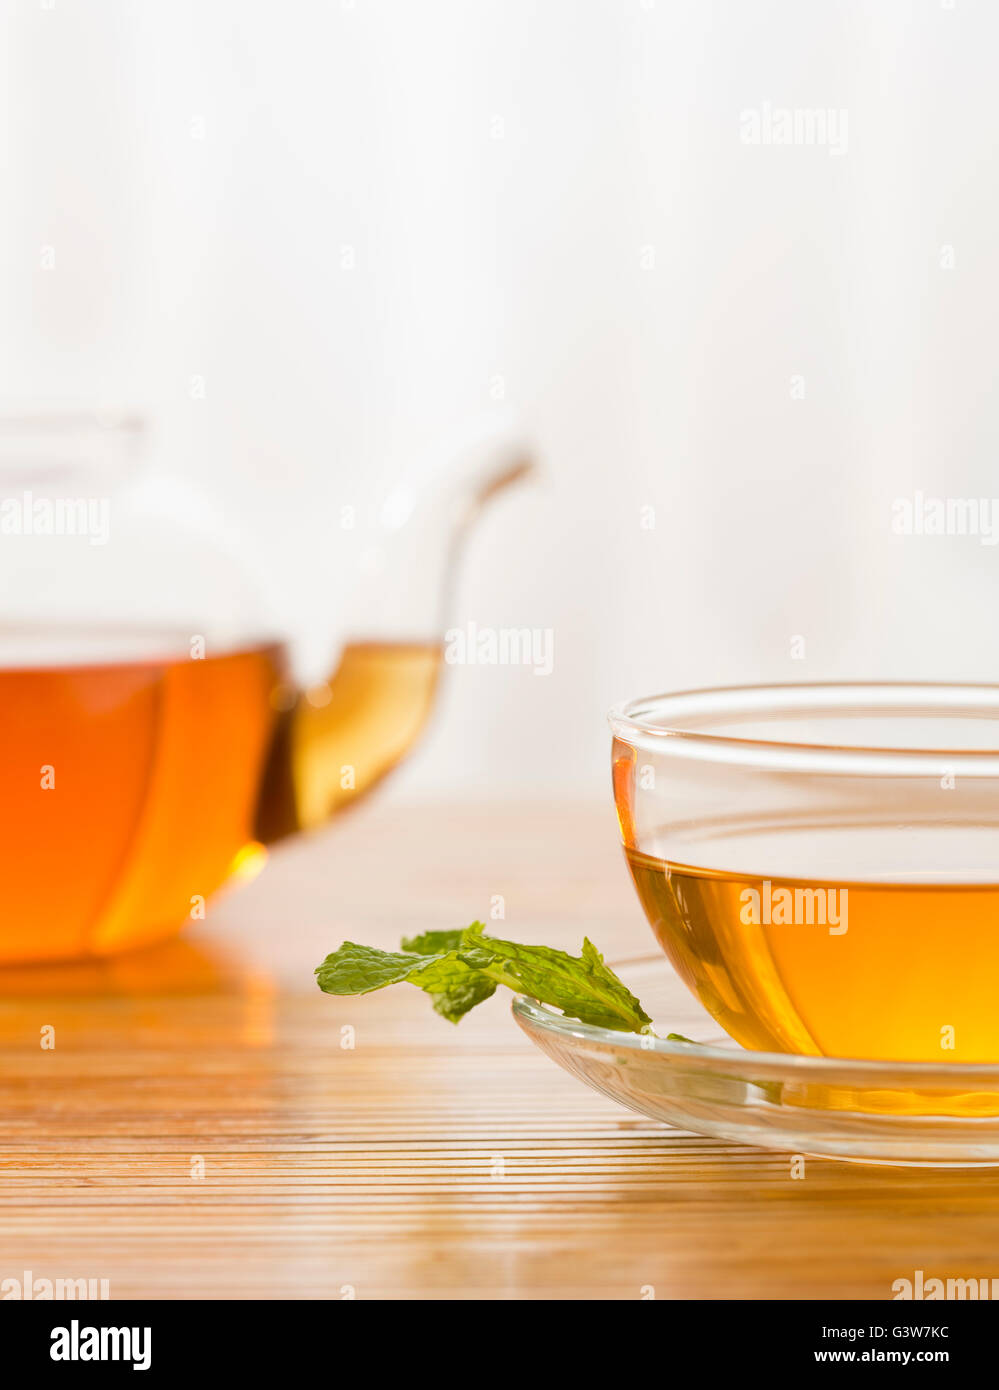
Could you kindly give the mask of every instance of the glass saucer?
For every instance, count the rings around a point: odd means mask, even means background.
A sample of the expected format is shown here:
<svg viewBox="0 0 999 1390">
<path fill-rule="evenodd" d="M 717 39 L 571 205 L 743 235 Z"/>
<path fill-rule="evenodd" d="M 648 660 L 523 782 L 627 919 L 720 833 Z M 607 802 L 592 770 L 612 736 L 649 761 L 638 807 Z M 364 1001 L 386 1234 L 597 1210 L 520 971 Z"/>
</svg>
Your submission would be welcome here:
<svg viewBox="0 0 999 1390">
<path fill-rule="evenodd" d="M 585 1025 L 523 996 L 511 1006 L 518 1023 L 541 1050 L 595 1089 L 635 1111 L 673 1126 L 749 1145 L 816 1156 L 889 1165 L 958 1167 L 999 1166 L 999 1064 L 887 1062 L 747 1051 L 730 1040 L 691 996 L 664 957 L 656 955 L 614 964 L 613 968 L 641 1000 L 661 1037 L 652 1039 Z M 665 1041 L 667 1032 L 681 1032 L 694 1042 Z"/>
</svg>

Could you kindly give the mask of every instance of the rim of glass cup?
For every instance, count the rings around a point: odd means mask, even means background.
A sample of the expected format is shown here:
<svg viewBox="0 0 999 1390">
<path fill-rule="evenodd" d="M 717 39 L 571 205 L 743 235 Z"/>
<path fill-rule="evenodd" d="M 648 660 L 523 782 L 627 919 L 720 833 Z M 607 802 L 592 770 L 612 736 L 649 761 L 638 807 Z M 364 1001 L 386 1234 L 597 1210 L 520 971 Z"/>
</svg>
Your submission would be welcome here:
<svg viewBox="0 0 999 1390">
<path fill-rule="evenodd" d="M 782 770 L 865 775 L 939 776 L 959 772 L 962 776 L 999 777 L 999 685 L 982 683 L 845 681 L 704 687 L 645 696 L 618 704 L 607 715 L 614 737 L 633 747 L 681 758 Z M 741 717 L 815 712 L 830 714 L 914 715 L 996 720 L 995 742 L 972 747 L 876 745 L 748 737 L 690 727 L 691 721 L 715 714 Z"/>
</svg>

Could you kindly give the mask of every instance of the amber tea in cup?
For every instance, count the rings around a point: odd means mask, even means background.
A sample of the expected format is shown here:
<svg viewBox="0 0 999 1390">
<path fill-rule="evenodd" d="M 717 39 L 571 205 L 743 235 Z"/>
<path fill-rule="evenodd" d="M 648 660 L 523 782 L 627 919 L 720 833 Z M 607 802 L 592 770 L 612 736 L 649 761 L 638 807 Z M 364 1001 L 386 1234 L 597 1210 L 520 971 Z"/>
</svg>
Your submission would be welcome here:
<svg viewBox="0 0 999 1390">
<path fill-rule="evenodd" d="M 999 1062 L 999 687 L 923 684 L 828 684 L 693 691 L 638 700 L 613 711 L 613 785 L 623 843 L 633 881 L 656 938 L 687 985 L 732 1037 L 748 1048 L 855 1058 Z"/>
</svg>

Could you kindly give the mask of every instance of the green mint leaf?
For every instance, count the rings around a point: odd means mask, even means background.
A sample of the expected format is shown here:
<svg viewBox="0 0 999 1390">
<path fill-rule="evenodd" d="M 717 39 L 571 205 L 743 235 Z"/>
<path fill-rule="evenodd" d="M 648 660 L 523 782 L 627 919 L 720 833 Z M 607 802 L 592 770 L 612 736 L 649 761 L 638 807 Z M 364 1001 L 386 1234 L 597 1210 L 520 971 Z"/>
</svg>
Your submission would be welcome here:
<svg viewBox="0 0 999 1390">
<path fill-rule="evenodd" d="M 422 989 L 431 996 L 435 1010 L 450 1021 L 456 1023 L 474 1006 L 495 993 L 496 984 L 468 963 L 453 950 L 441 955 L 427 957 L 425 965 L 408 977 L 409 982 Z M 443 937 L 449 933 L 438 933 Z"/>
<path fill-rule="evenodd" d="M 431 931 L 403 941 L 401 953 L 387 952 L 347 941 L 316 970 L 319 987 L 331 995 L 365 994 L 395 983 L 408 982 L 428 993 L 438 1014 L 455 1023 L 502 985 L 560 1009 L 568 1018 L 621 1032 L 652 1033 L 651 1020 L 639 1002 L 608 966 L 591 942 L 585 938 L 580 958 L 553 948 L 512 942 L 488 936 L 482 923 L 476 921 L 463 931 Z"/>
<path fill-rule="evenodd" d="M 324 992 L 336 995 L 356 995 L 368 993 L 405 980 L 412 974 L 437 958 L 411 953 L 392 953 L 347 941 L 335 952 L 329 955 L 315 971 L 319 986 Z"/>
<path fill-rule="evenodd" d="M 431 993 L 434 1009 L 443 1017 L 456 1024 L 474 1007 L 495 993 L 497 985 L 481 973 L 473 971 L 446 991 L 438 993 Z"/>
<path fill-rule="evenodd" d="M 460 955 L 497 982 L 528 994 L 540 1002 L 560 1008 L 563 1013 L 582 1022 L 619 1031 L 646 1032 L 652 1023 L 637 999 L 603 962 L 603 956 L 585 939 L 580 959 L 553 948 L 516 943 L 485 936 L 478 923 L 464 931 Z M 492 956 L 492 961 L 485 963 L 486 956 Z"/>
<path fill-rule="evenodd" d="M 582 961 L 591 970 L 594 977 L 626 1013 L 638 1018 L 643 1025 L 641 1031 L 647 1031 L 651 1028 L 652 1020 L 645 1012 L 637 998 L 605 963 L 603 955 L 598 951 L 589 939 L 584 937 L 582 952 Z"/>
<path fill-rule="evenodd" d="M 471 1009 L 496 990 L 496 986 L 461 958 L 456 951 L 447 951 L 445 955 L 427 956 L 427 963 L 408 977 L 411 983 L 432 996 L 435 1010 L 455 1024 Z"/>
<path fill-rule="evenodd" d="M 446 931 L 441 930 L 426 932 L 415 937 L 404 938 L 401 944 L 401 951 L 419 954 L 435 954 L 458 949 L 460 945 L 463 934 L 462 930 Z"/>
<path fill-rule="evenodd" d="M 392 984 L 408 981 L 430 994 L 435 1010 L 450 1021 L 456 1023 L 472 1008 L 495 992 L 496 984 L 480 974 L 453 951 L 439 953 L 407 951 L 399 954 L 346 941 L 337 951 L 329 955 L 315 973 L 320 988 L 325 992 L 336 995 L 358 995 L 372 992 Z M 404 945 L 423 944 L 427 936 L 460 940 L 462 932 L 446 933 L 429 933 Z"/>
<path fill-rule="evenodd" d="M 443 954 L 443 958 L 429 966 L 428 970 L 409 977 L 409 981 L 425 990 L 431 997 L 436 1011 L 455 1024 L 472 1008 L 495 993 L 497 985 L 476 969 L 474 961 L 463 954 L 459 960 L 457 952 L 461 945 L 464 933 L 460 930 L 433 930 L 402 941 L 402 951 L 424 954 Z"/>
<path fill-rule="evenodd" d="M 406 978 L 418 987 L 430 993 L 444 992 L 467 981 L 468 977 L 473 976 L 478 972 L 454 951 L 438 955 L 428 955 L 417 958 L 421 965 Z"/>
</svg>

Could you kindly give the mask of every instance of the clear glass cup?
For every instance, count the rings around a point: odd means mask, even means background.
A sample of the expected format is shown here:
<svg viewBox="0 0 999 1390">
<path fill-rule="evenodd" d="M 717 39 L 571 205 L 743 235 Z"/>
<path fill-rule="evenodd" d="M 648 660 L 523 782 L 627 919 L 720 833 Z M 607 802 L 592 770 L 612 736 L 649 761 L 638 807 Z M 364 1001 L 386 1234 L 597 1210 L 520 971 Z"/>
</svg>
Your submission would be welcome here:
<svg viewBox="0 0 999 1390">
<path fill-rule="evenodd" d="M 999 1062 L 999 687 L 979 685 L 843 683 L 698 690 L 638 699 L 612 711 L 614 794 L 628 867 L 656 938 L 687 985 L 732 1037 L 749 1048 L 852 1058 L 953 1062 Z"/>
</svg>

